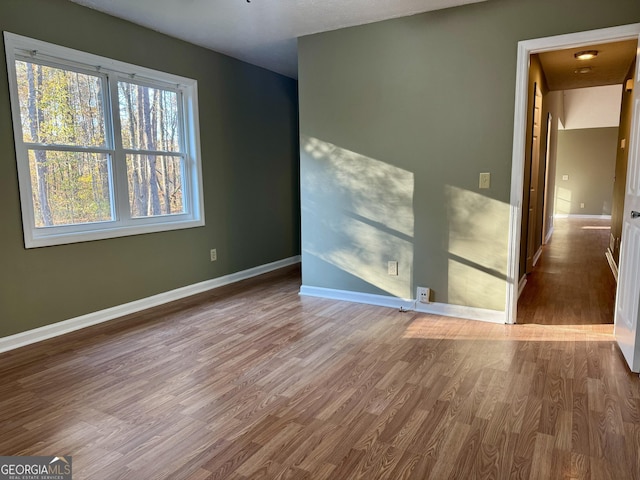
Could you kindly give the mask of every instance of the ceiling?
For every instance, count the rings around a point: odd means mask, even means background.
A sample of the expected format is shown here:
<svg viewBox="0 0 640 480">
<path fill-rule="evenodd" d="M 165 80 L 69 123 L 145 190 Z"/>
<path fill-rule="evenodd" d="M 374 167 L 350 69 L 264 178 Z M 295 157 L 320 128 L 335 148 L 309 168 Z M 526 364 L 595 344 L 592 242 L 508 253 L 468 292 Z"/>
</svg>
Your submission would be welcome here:
<svg viewBox="0 0 640 480">
<path fill-rule="evenodd" d="M 637 43 L 634 39 L 617 42 L 593 45 L 541 53 L 538 55 L 550 90 L 566 90 L 607 85 L 622 84 L 636 55 Z M 597 50 L 598 54 L 594 59 L 584 61 L 574 58 L 574 53 L 586 50 Z M 588 73 L 576 73 L 576 70 L 585 67 L 592 67 Z"/>
<path fill-rule="evenodd" d="M 175 37 L 271 70 L 293 78 L 297 78 L 297 37 L 315 33 L 363 24 L 471 3 L 476 3 L 487 0 L 255 0 L 71 0 L 76 3 L 89 7 Z"/>
</svg>

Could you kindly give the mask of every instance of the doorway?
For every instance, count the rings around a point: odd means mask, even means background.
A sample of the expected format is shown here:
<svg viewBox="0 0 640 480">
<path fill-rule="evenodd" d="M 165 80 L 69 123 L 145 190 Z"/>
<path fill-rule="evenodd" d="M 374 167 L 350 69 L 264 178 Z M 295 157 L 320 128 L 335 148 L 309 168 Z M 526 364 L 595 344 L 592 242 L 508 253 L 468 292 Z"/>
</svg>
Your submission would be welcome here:
<svg viewBox="0 0 640 480">
<path fill-rule="evenodd" d="M 531 55 L 529 83 L 533 85 L 533 98 L 528 101 L 532 120 L 528 140 L 523 198 L 529 201 L 523 217 L 523 245 L 527 244 L 526 261 L 521 251 L 521 279 L 526 272 L 526 284 L 519 297 L 517 323 L 533 323 L 549 325 L 582 325 L 613 324 L 616 283 L 605 254 L 609 246 L 609 236 L 617 161 L 626 162 L 618 153 L 618 139 L 628 137 L 621 134 L 620 125 L 622 106 L 627 100 L 623 94 L 623 85 L 633 74 L 637 45 L 636 39 L 627 41 L 583 46 Z M 558 228 L 553 241 L 545 246 L 552 232 L 550 223 L 556 215 Z M 626 170 L 620 180 L 626 181 Z M 546 122 L 541 120 L 543 109 Z"/>
<path fill-rule="evenodd" d="M 517 304 L 521 266 L 523 214 L 523 210 L 528 207 L 527 198 L 523 199 L 523 191 L 525 176 L 525 160 L 524 155 L 527 138 L 527 120 L 530 113 L 527 103 L 529 98 L 529 63 L 531 54 L 561 50 L 600 43 L 609 43 L 626 40 L 637 40 L 640 33 L 640 25 L 631 25 L 593 31 L 521 42 L 518 46 L 518 66 L 516 90 L 516 99 L 511 201 L 510 239 L 509 262 L 508 266 L 509 276 L 507 296 L 507 323 L 515 323 L 517 316 Z M 543 239 L 547 236 L 545 231 Z"/>
</svg>

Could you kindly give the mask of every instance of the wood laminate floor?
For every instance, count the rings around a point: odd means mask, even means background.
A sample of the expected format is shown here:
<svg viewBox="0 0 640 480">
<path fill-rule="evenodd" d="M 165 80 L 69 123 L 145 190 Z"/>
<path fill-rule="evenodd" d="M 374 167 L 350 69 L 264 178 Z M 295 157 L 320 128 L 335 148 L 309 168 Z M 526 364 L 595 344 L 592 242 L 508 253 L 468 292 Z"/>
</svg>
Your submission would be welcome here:
<svg viewBox="0 0 640 480">
<path fill-rule="evenodd" d="M 533 272 L 527 276 L 527 283 L 518 302 L 517 322 L 553 325 L 571 325 L 612 324 L 614 319 L 614 309 L 616 284 L 605 255 L 607 249 L 610 230 L 610 220 L 604 219 L 557 218 L 554 222 L 554 231 L 551 241 L 543 248 L 543 252 Z"/>
<path fill-rule="evenodd" d="M 537 325 L 497 325 L 299 296 L 299 272 L 291 269 L 0 355 L 0 455 L 73 455 L 74 480 L 227 479 L 566 479 L 623 480 L 640 478 L 640 378 L 629 373 L 611 335 L 611 325 L 556 327 Z"/>
</svg>

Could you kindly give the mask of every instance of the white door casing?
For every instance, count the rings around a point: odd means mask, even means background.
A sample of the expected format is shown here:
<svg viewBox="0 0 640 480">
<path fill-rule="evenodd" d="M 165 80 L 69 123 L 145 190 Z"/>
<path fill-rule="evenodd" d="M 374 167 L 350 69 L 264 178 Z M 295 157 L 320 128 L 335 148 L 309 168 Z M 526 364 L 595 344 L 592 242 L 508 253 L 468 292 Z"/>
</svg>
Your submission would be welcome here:
<svg viewBox="0 0 640 480">
<path fill-rule="evenodd" d="M 551 136 L 552 132 L 552 126 L 553 122 L 551 113 L 548 113 L 547 120 L 547 137 L 545 153 L 545 166 L 544 173 L 545 177 L 543 197 L 543 218 L 542 241 L 542 246 L 547 244 L 553 229 L 553 215 L 549 215 L 549 198 L 551 194 L 551 190 L 549 189 L 550 169 Z"/>
<path fill-rule="evenodd" d="M 520 248 L 520 228 L 522 220 L 522 203 L 524 172 L 524 162 L 529 66 L 530 54 L 600 43 L 605 43 L 624 40 L 640 40 L 640 23 L 622 26 L 518 42 L 518 49 L 514 125 L 510 210 L 509 247 L 506 310 L 507 323 L 514 324 L 517 317 L 518 283 Z M 627 186 L 624 211 L 623 238 L 616 306 L 615 329 L 616 338 L 624 355 L 633 371 L 640 371 L 640 342 L 638 338 L 638 327 L 640 288 L 640 219 L 631 220 L 631 210 L 640 211 L 640 99 L 635 98 L 634 103 L 627 180 Z M 640 85 L 640 61 L 637 61 L 634 88 L 635 93 Z"/>
</svg>

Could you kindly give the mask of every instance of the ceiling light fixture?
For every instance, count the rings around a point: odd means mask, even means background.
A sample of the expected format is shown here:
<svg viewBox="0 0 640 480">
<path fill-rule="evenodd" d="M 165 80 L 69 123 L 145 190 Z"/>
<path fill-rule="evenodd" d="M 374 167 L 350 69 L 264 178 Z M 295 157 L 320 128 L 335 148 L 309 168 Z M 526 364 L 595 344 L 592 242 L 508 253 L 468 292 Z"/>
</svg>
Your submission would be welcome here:
<svg viewBox="0 0 640 480">
<path fill-rule="evenodd" d="M 574 70 L 574 73 L 579 74 L 586 74 L 591 72 L 592 71 L 592 67 L 584 67 Z"/>
<path fill-rule="evenodd" d="M 575 52 L 574 57 L 579 60 L 589 60 L 594 58 L 600 53 L 596 50 L 587 50 L 583 51 Z"/>
</svg>

